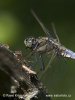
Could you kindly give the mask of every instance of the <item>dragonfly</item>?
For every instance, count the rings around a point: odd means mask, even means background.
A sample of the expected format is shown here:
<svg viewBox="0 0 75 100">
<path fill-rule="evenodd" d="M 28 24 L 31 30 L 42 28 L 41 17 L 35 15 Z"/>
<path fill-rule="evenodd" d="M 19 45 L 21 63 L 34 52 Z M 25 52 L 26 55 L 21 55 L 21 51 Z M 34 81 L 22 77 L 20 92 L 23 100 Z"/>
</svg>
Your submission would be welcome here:
<svg viewBox="0 0 75 100">
<path fill-rule="evenodd" d="M 33 51 L 41 54 L 44 53 L 49 52 L 49 54 L 52 50 L 53 52 L 53 53 L 51 57 L 50 61 L 48 65 L 51 64 L 51 63 L 57 55 L 62 56 L 65 58 L 68 58 L 75 59 L 75 52 L 74 52 L 71 50 L 67 48 L 63 45 L 62 45 L 56 32 L 56 30 L 53 22 L 51 25 L 52 25 L 52 26 L 55 37 L 56 38 L 52 37 L 51 33 L 52 34 L 45 26 L 42 22 L 37 16 L 35 12 L 32 10 L 31 11 L 31 12 L 34 17 L 37 21 L 43 30 L 46 35 L 47 36 L 43 37 L 42 36 L 37 38 L 33 37 L 26 38 L 24 41 L 25 46 L 29 48 Z M 44 70 L 45 68 L 43 65 L 42 69 Z M 41 57 L 42 59 L 42 56 Z"/>
</svg>

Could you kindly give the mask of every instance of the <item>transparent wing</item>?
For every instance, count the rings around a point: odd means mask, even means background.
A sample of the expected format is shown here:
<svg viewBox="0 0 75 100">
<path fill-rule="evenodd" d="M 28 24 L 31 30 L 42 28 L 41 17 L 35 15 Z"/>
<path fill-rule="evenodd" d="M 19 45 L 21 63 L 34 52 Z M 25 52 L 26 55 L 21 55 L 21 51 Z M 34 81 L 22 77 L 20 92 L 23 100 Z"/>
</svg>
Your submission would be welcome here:
<svg viewBox="0 0 75 100">
<path fill-rule="evenodd" d="M 43 54 L 37 52 L 36 54 L 35 52 L 35 57 L 36 65 L 37 63 L 40 68 L 40 71 L 38 73 L 41 71 L 44 71 L 45 69 L 43 58 Z"/>
<path fill-rule="evenodd" d="M 51 64 L 56 56 L 56 54 L 54 50 L 53 52 L 47 65 L 45 68 L 45 69 L 40 77 L 41 78 L 42 78 L 49 68 L 52 67 Z"/>
<path fill-rule="evenodd" d="M 26 56 L 25 54 L 25 60 L 26 58 L 29 66 L 30 67 L 32 67 L 35 71 L 39 71 L 39 68 L 41 64 L 39 53 L 35 51 L 31 50 L 32 51 L 28 51 L 27 54 Z"/>
<path fill-rule="evenodd" d="M 48 70 L 48 69 L 51 66 L 52 61 L 53 61 L 54 57 L 56 56 L 52 49 L 52 51 L 46 52 L 46 53 L 42 53 L 42 54 L 38 52 L 33 52 L 32 50 L 30 53 L 29 52 L 27 56 L 25 56 L 25 60 L 26 58 L 29 60 L 30 60 L 28 61 L 29 64 L 39 75 L 43 73 L 43 74 L 46 73 L 47 70 Z M 29 61 L 30 61 L 30 62 Z"/>
<path fill-rule="evenodd" d="M 60 42 L 58 35 L 57 35 L 54 23 L 52 21 L 51 25 L 52 25 L 53 32 L 58 42 Z"/>
<path fill-rule="evenodd" d="M 49 31 L 39 19 L 33 10 L 31 10 L 31 12 L 34 17 L 40 25 L 47 36 L 47 37 L 51 38 L 51 36 L 49 32 Z"/>
</svg>

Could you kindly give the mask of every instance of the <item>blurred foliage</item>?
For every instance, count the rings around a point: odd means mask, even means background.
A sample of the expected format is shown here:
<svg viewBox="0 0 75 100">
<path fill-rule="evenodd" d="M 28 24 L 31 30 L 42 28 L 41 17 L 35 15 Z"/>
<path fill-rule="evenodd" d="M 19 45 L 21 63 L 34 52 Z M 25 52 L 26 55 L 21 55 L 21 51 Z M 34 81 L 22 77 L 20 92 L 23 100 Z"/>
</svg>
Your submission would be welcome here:
<svg viewBox="0 0 75 100">
<path fill-rule="evenodd" d="M 57 33 L 62 43 L 69 48 L 73 50 L 75 50 L 75 13 L 75 1 L 73 0 L 21 0 L 0 0 L 0 42 L 9 44 L 10 48 L 14 50 L 22 50 L 24 54 L 28 55 L 30 51 L 26 49 L 23 42 L 25 38 L 29 36 L 33 36 L 37 37 L 38 36 L 45 35 L 45 34 L 42 30 L 39 25 L 30 12 L 30 9 L 33 8 L 34 10 L 47 27 L 50 29 L 50 23 L 53 21 L 55 24 Z M 74 79 L 75 73 L 75 61 L 67 59 L 65 62 L 61 59 L 57 58 L 53 61 L 52 66 L 45 74 L 42 79 L 43 83 L 47 86 L 49 93 L 52 94 L 56 93 L 57 94 L 61 93 L 65 94 L 70 94 L 73 96 L 70 98 L 59 98 L 61 100 L 74 100 L 75 98 L 74 94 L 75 92 L 75 77 Z M 54 98 L 52 99 L 54 100 L 58 100 L 58 98 Z M 37 64 L 36 67 L 38 67 Z"/>
<path fill-rule="evenodd" d="M 20 26 L 18 22 L 17 23 L 17 19 L 14 18 L 13 15 L 8 14 L 8 12 L 2 12 L 0 15 L 0 41 L 3 41 L 9 43 L 13 41 L 15 39 L 16 41 L 17 33 L 19 33 L 20 29 Z"/>
</svg>

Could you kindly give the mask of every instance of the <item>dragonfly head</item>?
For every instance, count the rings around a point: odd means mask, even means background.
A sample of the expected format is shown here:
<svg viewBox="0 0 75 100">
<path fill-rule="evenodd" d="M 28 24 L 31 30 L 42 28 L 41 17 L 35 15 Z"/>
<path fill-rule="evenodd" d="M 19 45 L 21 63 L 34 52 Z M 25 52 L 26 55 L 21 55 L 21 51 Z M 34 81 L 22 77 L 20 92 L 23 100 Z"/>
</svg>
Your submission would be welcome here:
<svg viewBox="0 0 75 100">
<path fill-rule="evenodd" d="M 35 45 L 36 39 L 33 37 L 28 37 L 30 38 L 26 38 L 24 41 L 25 46 L 31 48 L 34 43 Z"/>
</svg>

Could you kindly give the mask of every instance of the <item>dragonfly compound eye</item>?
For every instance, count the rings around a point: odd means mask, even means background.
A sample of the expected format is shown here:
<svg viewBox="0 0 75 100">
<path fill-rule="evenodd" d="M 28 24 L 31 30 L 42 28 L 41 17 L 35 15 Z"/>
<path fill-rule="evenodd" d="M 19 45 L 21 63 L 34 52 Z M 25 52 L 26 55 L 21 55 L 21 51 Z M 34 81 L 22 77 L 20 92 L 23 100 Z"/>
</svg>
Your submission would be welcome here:
<svg viewBox="0 0 75 100">
<path fill-rule="evenodd" d="M 24 43 L 26 47 L 32 47 L 33 42 L 33 38 L 28 38 L 24 40 Z"/>
</svg>

